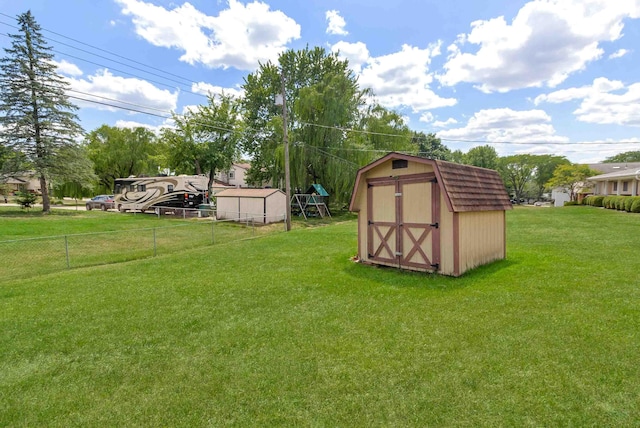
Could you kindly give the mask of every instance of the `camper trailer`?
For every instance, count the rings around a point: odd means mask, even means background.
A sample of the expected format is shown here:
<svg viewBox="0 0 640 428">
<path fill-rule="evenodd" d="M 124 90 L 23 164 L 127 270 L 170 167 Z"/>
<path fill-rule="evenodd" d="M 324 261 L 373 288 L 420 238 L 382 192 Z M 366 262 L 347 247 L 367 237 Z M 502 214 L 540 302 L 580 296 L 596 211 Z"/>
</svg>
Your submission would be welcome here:
<svg viewBox="0 0 640 428">
<path fill-rule="evenodd" d="M 136 177 L 115 179 L 114 192 L 115 208 L 122 212 L 135 210 L 143 212 L 147 210 L 163 207 L 184 208 L 198 208 L 199 204 L 208 203 L 208 179 L 204 176 L 182 176 Z"/>
</svg>

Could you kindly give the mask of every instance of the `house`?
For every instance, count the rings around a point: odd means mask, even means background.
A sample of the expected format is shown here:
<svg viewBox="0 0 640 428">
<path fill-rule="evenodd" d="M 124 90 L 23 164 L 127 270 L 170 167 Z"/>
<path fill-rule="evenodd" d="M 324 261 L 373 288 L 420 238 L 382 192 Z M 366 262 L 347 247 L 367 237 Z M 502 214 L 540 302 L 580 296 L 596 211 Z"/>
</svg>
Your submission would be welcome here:
<svg viewBox="0 0 640 428">
<path fill-rule="evenodd" d="M 0 184 L 7 185 L 7 194 L 15 194 L 23 191 L 40 194 L 41 190 L 39 179 L 34 171 L 27 171 L 10 174 L 7 174 L 0 176 Z"/>
<path fill-rule="evenodd" d="M 358 257 L 362 262 L 419 271 L 435 272 L 456 277 L 475 266 L 506 258 L 506 210 L 513 209 L 500 175 L 494 170 L 394 153 L 390 154 L 362 168 L 358 172 L 350 204 L 350 210 L 358 213 Z"/>
<path fill-rule="evenodd" d="M 246 178 L 247 173 L 251 166 L 249 163 L 234 163 L 229 170 L 224 172 L 220 172 L 216 174 L 216 179 L 222 183 L 230 186 L 237 187 L 247 187 Z"/>
<path fill-rule="evenodd" d="M 283 221 L 286 215 L 287 199 L 285 193 L 277 189 L 257 189 L 238 188 L 234 189 L 226 189 L 216 194 L 216 216 L 218 220 L 228 219 L 238 221 L 251 221 L 255 223 L 261 223 L 265 224 L 275 222 Z"/>
<path fill-rule="evenodd" d="M 638 196 L 640 193 L 640 166 L 636 168 L 629 168 L 590 177 L 586 180 L 593 185 L 593 194 L 598 195 Z"/>
<path fill-rule="evenodd" d="M 602 163 L 586 164 L 590 168 L 603 174 L 588 178 L 582 189 L 578 191 L 578 201 L 582 201 L 584 197 L 590 194 L 601 195 L 618 195 L 618 186 L 622 189 L 620 195 L 631 195 L 631 188 L 636 172 L 640 170 L 640 162 L 628 162 L 624 163 Z M 564 202 L 570 200 L 570 195 L 567 189 L 560 188 L 552 189 L 552 198 L 554 201 L 554 206 L 559 207 L 564 205 Z"/>
</svg>

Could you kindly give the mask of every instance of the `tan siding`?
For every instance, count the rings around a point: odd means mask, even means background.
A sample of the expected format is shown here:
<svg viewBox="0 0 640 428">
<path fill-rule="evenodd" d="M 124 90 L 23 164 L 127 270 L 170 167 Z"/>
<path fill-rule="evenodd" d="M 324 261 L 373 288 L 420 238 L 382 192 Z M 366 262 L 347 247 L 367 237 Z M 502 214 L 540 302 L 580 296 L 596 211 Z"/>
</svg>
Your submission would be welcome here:
<svg viewBox="0 0 640 428">
<path fill-rule="evenodd" d="M 472 268 L 504 257 L 505 246 L 504 239 L 504 211 L 487 211 L 483 212 L 460 213 L 459 221 L 460 227 L 460 265 L 461 273 Z"/>
<path fill-rule="evenodd" d="M 441 260 L 439 273 L 446 275 L 454 275 L 453 232 L 453 213 L 449 211 L 444 200 L 445 196 L 441 194 L 440 217 L 441 258 Z"/>
<path fill-rule="evenodd" d="M 414 174 L 421 173 L 429 173 L 434 172 L 433 166 L 426 164 L 422 164 L 415 162 L 409 162 L 407 168 L 392 169 L 392 161 L 384 163 L 373 169 L 367 172 L 366 178 L 379 177 L 389 177 L 394 176 Z"/>
</svg>

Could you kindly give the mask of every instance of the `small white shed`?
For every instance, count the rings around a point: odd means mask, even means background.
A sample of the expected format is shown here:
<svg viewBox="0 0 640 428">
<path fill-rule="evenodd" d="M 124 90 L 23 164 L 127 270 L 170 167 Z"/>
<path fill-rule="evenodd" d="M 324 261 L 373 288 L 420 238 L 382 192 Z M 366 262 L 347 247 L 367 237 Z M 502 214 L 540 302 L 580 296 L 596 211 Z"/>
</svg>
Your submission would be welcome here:
<svg viewBox="0 0 640 428">
<path fill-rule="evenodd" d="M 216 216 L 218 220 L 227 219 L 238 221 L 251 221 L 264 224 L 283 221 L 286 214 L 286 195 L 281 191 L 277 189 L 255 189 L 239 188 L 237 189 L 226 189 L 216 194 Z"/>
</svg>

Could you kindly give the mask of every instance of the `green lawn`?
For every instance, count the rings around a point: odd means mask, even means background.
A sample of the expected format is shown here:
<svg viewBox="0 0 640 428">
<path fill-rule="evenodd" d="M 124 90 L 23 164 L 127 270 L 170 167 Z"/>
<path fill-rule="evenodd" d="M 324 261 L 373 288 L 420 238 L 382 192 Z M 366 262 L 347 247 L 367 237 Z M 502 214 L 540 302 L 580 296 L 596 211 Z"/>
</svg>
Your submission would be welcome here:
<svg viewBox="0 0 640 428">
<path fill-rule="evenodd" d="M 0 426 L 435 426 L 637 426 L 640 422 L 640 273 L 637 254 L 640 247 L 640 215 L 587 207 L 519 208 L 508 213 L 508 259 L 470 272 L 458 279 L 363 266 L 349 260 L 356 253 L 356 223 L 347 220 L 319 228 L 296 228 L 290 232 L 129 262 L 67 271 L 21 280 L 0 282 Z M 70 217 L 66 220 L 79 224 L 93 219 Z M 32 220 L 36 229 L 49 219 Z M 12 225 L 3 219 L 2 228 Z"/>
</svg>

